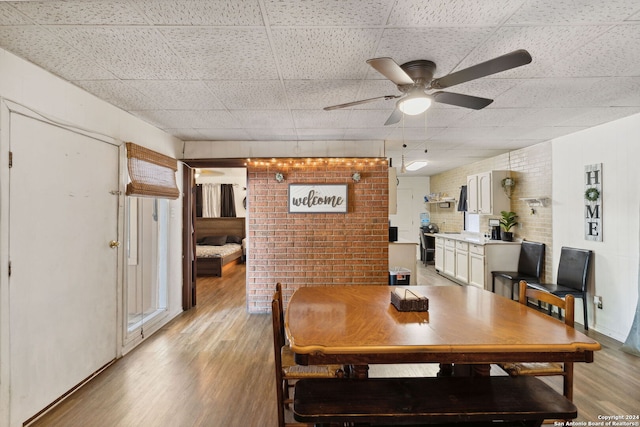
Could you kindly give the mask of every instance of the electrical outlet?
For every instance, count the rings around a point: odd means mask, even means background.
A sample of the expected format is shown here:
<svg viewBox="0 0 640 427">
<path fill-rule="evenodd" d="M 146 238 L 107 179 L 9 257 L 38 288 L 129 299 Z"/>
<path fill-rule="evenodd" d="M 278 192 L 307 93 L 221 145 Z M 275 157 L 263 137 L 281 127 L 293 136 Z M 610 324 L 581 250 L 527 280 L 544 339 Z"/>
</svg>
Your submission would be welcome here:
<svg viewBox="0 0 640 427">
<path fill-rule="evenodd" d="M 602 297 L 600 296 L 594 296 L 594 304 L 598 307 L 596 308 L 601 309 L 603 308 Z"/>
</svg>

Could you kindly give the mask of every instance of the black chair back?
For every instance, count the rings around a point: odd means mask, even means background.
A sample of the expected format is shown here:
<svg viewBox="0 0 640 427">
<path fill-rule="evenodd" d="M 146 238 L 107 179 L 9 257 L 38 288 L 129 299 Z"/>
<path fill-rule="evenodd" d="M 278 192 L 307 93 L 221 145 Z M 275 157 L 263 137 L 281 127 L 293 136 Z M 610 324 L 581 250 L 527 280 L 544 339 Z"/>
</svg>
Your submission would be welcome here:
<svg viewBox="0 0 640 427">
<path fill-rule="evenodd" d="M 561 252 L 558 269 L 557 284 L 563 286 L 568 287 L 580 292 L 585 292 L 587 284 L 588 276 L 592 255 L 592 251 L 588 250 L 566 247 L 562 247 Z"/>
<path fill-rule="evenodd" d="M 521 275 L 525 275 L 540 278 L 545 254 L 545 243 L 523 241 L 521 245 L 521 249 L 518 264 L 518 273 Z"/>
</svg>

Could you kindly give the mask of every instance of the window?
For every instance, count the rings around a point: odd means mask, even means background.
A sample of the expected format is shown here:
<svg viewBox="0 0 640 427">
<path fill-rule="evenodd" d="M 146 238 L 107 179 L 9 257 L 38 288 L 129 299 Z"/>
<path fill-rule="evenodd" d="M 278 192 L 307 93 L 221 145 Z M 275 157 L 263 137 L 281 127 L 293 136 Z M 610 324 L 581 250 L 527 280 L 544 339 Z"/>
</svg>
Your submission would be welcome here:
<svg viewBox="0 0 640 427">
<path fill-rule="evenodd" d="M 144 335 L 144 325 L 151 322 L 160 315 L 166 313 L 167 307 L 167 277 L 169 201 L 164 199 L 127 197 L 127 240 L 126 244 L 127 254 L 127 267 L 125 288 L 126 324 L 126 341 L 132 340 Z"/>
</svg>

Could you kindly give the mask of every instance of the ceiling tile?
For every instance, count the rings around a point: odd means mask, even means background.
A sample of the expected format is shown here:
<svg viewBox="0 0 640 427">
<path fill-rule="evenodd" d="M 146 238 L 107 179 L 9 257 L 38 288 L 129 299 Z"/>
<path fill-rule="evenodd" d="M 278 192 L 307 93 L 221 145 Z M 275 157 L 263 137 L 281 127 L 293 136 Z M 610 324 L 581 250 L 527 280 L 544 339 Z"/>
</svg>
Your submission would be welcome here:
<svg viewBox="0 0 640 427">
<path fill-rule="evenodd" d="M 153 24 L 160 25 L 208 25 L 221 26 L 225 25 L 238 26 L 259 26 L 264 24 L 258 0 L 175 0 L 171 1 L 163 0 L 136 0 L 135 2 Z"/>
<path fill-rule="evenodd" d="M 377 44 L 381 30 L 375 29 L 335 28 L 276 28 L 272 30 L 272 35 L 275 51 L 279 58 L 279 65 L 284 79 L 348 79 L 361 78 L 368 70 L 366 59 L 371 58 Z M 313 51 L 313 55 L 308 54 Z"/>
<path fill-rule="evenodd" d="M 526 132 L 522 132 L 520 139 L 529 139 L 548 140 L 556 138 L 573 133 L 575 133 L 585 129 L 587 127 L 563 127 L 557 126 L 555 127 L 542 127 L 533 129 L 533 128 Z"/>
<path fill-rule="evenodd" d="M 47 29 L 39 27 L 0 27 L 0 45 L 35 64 L 46 68 L 51 72 L 58 75 L 67 80 L 94 79 L 112 79 L 116 77 L 105 68 L 86 58 L 83 54 L 67 43 L 52 35 Z"/>
<path fill-rule="evenodd" d="M 344 134 L 343 130 L 339 129 L 298 129 L 297 132 L 299 140 L 311 141 L 320 140 L 332 141 L 333 140 L 340 140 L 344 139 Z"/>
<path fill-rule="evenodd" d="M 352 80 L 285 80 L 284 83 L 289 104 L 292 109 L 305 109 L 320 110 L 328 106 L 350 102 L 356 100 L 356 94 L 361 83 L 360 81 Z"/>
<path fill-rule="evenodd" d="M 595 106 L 624 105 L 619 103 L 619 97 L 625 93 L 618 93 L 618 88 L 611 88 L 606 88 L 606 82 L 599 78 L 554 78 L 552 79 L 539 79 L 527 81 L 513 88 L 501 96 L 491 105 L 495 108 L 505 108 L 525 106 L 534 108 L 557 107 L 564 108 L 571 107 L 575 108 Z M 629 81 L 628 90 L 640 82 Z M 634 93 L 629 95 L 638 98 Z M 611 89 L 616 89 L 610 93 Z"/>
<path fill-rule="evenodd" d="M 530 53 L 533 59 L 531 63 L 517 68 L 499 73 L 494 76 L 501 78 L 547 77 L 550 70 L 560 61 L 580 47 L 590 44 L 596 35 L 604 32 L 609 26 L 586 26 L 515 26 L 503 27 L 498 30 L 460 63 L 458 69 L 462 69 L 491 59 L 518 49 L 525 49 Z"/>
<path fill-rule="evenodd" d="M 592 76 L 596 77 L 607 76 L 638 76 L 640 68 L 640 51 L 638 47 L 640 43 L 640 23 L 632 25 L 626 25 L 612 28 L 601 34 L 596 38 L 567 55 L 553 66 L 551 74 L 567 76 Z"/>
<path fill-rule="evenodd" d="M 14 8 L 14 5 L 4 2 L 0 2 L 0 26 L 4 26 L 23 25 L 30 24 L 33 22 L 25 16 Z"/>
<path fill-rule="evenodd" d="M 526 127 L 535 126 L 551 126 L 562 122 L 584 113 L 589 109 L 585 108 L 550 108 L 533 109 L 529 108 L 487 108 L 483 110 L 467 116 L 457 122 L 455 127 L 488 127 L 503 126 L 506 122 L 510 126 L 522 126 Z"/>
<path fill-rule="evenodd" d="M 210 129 L 206 128 L 197 129 L 201 136 L 200 140 L 207 141 L 207 140 L 218 141 L 246 141 L 251 139 L 247 130 L 243 129 L 228 129 L 214 128 Z M 215 152 L 211 157 L 219 157 L 223 158 L 229 156 Z"/>
<path fill-rule="evenodd" d="M 577 127 L 594 126 L 632 115 L 640 113 L 640 106 L 634 107 L 595 107 L 588 109 L 583 109 L 581 114 L 576 115 L 564 121 L 558 122 L 559 125 L 564 126 L 575 126 Z"/>
<path fill-rule="evenodd" d="M 179 110 L 207 110 L 224 109 L 224 105 L 216 97 L 207 87 L 202 81 L 157 80 L 133 80 L 126 83 L 142 93 L 154 103 L 156 109 Z"/>
<path fill-rule="evenodd" d="M 600 0 L 582 0 L 578 2 L 574 0 L 527 0 L 523 5 L 508 21 L 512 24 L 587 24 L 597 22 L 623 21 L 640 9 L 637 0 L 608 0 L 604 2 Z"/>
<path fill-rule="evenodd" d="M 231 115 L 237 119 L 240 126 L 247 129 L 254 128 L 252 129 L 287 128 L 294 128 L 290 112 L 286 110 L 267 111 L 245 110 L 236 110 L 234 111 L 230 111 Z"/>
<path fill-rule="evenodd" d="M 239 122 L 227 112 L 223 110 L 214 110 L 210 111 L 196 110 L 149 110 L 147 111 L 135 111 L 135 114 L 140 117 L 144 117 L 146 121 L 150 122 L 163 129 L 167 128 L 182 128 L 209 129 L 229 129 L 240 128 Z"/>
<path fill-rule="evenodd" d="M 522 4 L 522 0 L 497 0 L 487 1 L 465 0 L 398 0 L 395 5 L 389 18 L 389 25 L 396 26 L 464 26 L 497 25 L 515 12 L 518 7 Z"/>
<path fill-rule="evenodd" d="M 251 79 L 260 79 L 273 80 L 279 78 L 275 62 L 271 50 L 269 39 L 264 28 L 214 28 L 198 27 L 188 28 L 164 28 L 159 30 L 168 44 L 184 60 L 197 76 L 203 79 L 240 80 Z"/>
<path fill-rule="evenodd" d="M 349 112 L 338 110 L 329 111 L 317 110 L 293 110 L 292 113 L 296 128 L 344 128 L 350 126 Z"/>
<path fill-rule="evenodd" d="M 26 1 L 12 2 L 16 8 L 39 24 L 44 25 L 143 25 L 147 22 L 130 0 L 110 0 L 98 1 L 72 0 L 58 1 Z"/>
<path fill-rule="evenodd" d="M 52 29 L 54 34 L 90 57 L 121 79 L 193 79 L 195 75 L 174 53 L 161 39 L 155 29 L 131 27 L 56 27 Z"/>
<path fill-rule="evenodd" d="M 124 110 L 144 110 L 157 109 L 158 106 L 154 100 L 146 96 L 125 82 L 118 80 L 83 80 L 73 82 L 79 86 L 98 97 Z"/>
<path fill-rule="evenodd" d="M 228 109 L 237 110 L 241 109 L 254 110 L 266 109 L 283 110 L 288 108 L 286 95 L 281 82 L 277 80 L 249 81 L 229 81 L 231 80 L 217 81 L 209 80 L 204 82 L 216 96 Z"/>
<path fill-rule="evenodd" d="M 269 22 L 272 26 L 361 26 L 384 25 L 387 19 L 391 2 L 387 0 L 316 0 L 310 1 L 288 0 L 265 0 L 265 6 Z"/>
</svg>

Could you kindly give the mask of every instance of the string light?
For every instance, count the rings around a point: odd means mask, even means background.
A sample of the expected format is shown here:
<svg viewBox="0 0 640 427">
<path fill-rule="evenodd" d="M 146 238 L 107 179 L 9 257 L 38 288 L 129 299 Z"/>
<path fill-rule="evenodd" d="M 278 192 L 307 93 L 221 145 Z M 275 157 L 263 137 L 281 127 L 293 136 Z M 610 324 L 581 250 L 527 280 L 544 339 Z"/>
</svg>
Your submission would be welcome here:
<svg viewBox="0 0 640 427">
<path fill-rule="evenodd" d="M 372 167 L 378 165 L 388 165 L 387 158 L 307 158 L 303 159 L 299 158 L 272 158 L 270 159 L 247 159 L 246 166 L 261 167 L 267 167 L 276 166 L 279 168 L 285 168 L 289 167 L 302 168 L 324 167 L 328 166 L 333 167 Z"/>
</svg>

